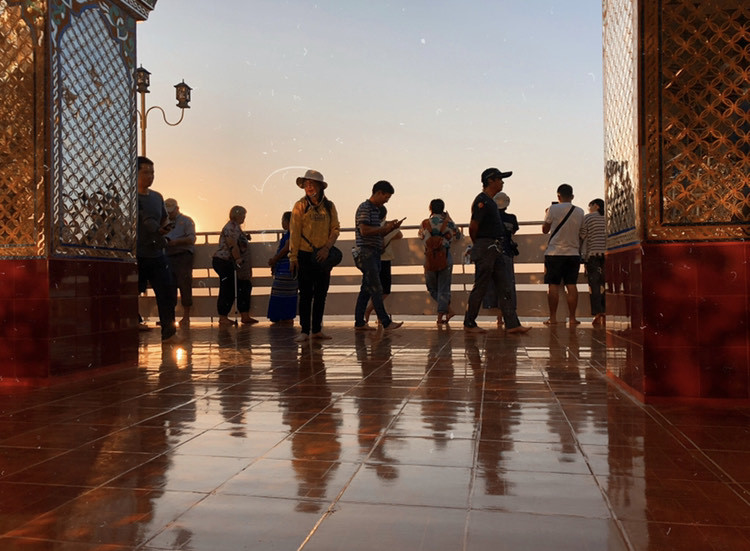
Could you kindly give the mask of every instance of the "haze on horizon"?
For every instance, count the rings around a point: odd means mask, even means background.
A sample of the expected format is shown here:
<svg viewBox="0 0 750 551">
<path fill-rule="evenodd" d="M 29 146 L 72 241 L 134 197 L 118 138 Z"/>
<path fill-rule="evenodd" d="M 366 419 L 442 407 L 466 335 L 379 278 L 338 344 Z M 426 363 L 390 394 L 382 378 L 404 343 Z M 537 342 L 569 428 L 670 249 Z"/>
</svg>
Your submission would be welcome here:
<svg viewBox="0 0 750 551">
<path fill-rule="evenodd" d="M 574 186 L 578 206 L 603 195 L 603 152 L 601 2 L 588 0 L 572 3 L 539 0 L 521 4 L 505 0 L 468 2 L 424 1 L 357 3 L 334 0 L 325 1 L 223 0 L 210 6 L 196 0 L 161 0 L 147 21 L 138 26 L 138 62 L 152 73 L 147 106 L 162 105 L 171 123 L 178 118 L 173 85 L 183 79 L 193 88 L 191 107 L 179 127 L 168 127 L 155 109 L 148 117 L 148 155 L 156 164 L 155 190 L 178 200 L 183 212 L 193 217 L 200 231 L 219 231 L 231 206 L 238 203 L 249 209 L 245 229 L 279 228 L 280 216 L 302 195 L 294 180 L 309 167 L 321 171 L 329 182 L 328 195 L 336 204 L 344 227 L 352 227 L 356 206 L 369 195 L 372 184 L 381 178 L 391 181 L 397 191 L 389 204 L 389 217 L 408 217 L 406 224 L 417 224 L 426 216 L 429 200 L 440 196 L 457 222 L 468 222 L 471 199 L 481 190 L 479 174 L 490 165 L 515 172 L 504 188 L 511 198 L 510 210 L 522 220 L 539 220 L 561 182 Z"/>
</svg>

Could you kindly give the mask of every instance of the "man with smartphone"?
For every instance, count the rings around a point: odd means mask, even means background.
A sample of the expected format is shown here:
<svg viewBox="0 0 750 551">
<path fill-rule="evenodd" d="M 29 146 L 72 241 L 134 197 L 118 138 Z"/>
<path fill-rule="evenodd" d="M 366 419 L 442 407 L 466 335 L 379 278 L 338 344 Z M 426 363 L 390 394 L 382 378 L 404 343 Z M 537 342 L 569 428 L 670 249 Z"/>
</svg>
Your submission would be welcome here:
<svg viewBox="0 0 750 551">
<path fill-rule="evenodd" d="M 157 304 L 163 344 L 179 344 L 174 323 L 175 317 L 175 305 L 173 295 L 173 284 L 165 251 L 166 240 L 165 236 L 168 232 L 168 216 L 162 195 L 151 189 L 154 179 L 154 163 L 148 157 L 138 156 L 137 161 L 138 217 L 136 253 L 138 269 L 138 281 L 139 293 L 144 293 L 149 282 L 153 289 Z"/>
<path fill-rule="evenodd" d="M 381 258 L 384 240 L 384 236 L 399 228 L 405 219 L 387 221 L 382 225 L 380 217 L 380 207 L 386 204 L 394 192 L 393 186 L 384 179 L 374 184 L 370 198 L 359 205 L 355 217 L 355 264 L 362 273 L 362 282 L 355 308 L 355 329 L 360 330 L 375 329 L 368 325 L 365 316 L 368 303 L 371 299 L 375 311 L 382 328 L 387 332 L 402 327 L 403 322 L 394 322 L 386 311 L 383 300 L 383 288 L 380 280 Z"/>
</svg>

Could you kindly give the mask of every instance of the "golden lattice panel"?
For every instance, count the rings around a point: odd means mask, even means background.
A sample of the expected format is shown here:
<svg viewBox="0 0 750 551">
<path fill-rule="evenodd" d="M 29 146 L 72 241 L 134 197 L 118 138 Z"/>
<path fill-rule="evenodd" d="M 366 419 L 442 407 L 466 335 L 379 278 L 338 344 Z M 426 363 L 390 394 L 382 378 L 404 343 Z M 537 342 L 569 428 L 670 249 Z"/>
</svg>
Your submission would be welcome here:
<svg viewBox="0 0 750 551">
<path fill-rule="evenodd" d="M 636 102 L 637 78 L 637 32 L 635 7 L 633 0 L 611 0 L 604 3 L 603 25 L 604 73 L 605 170 L 608 248 L 612 249 L 633 243 L 638 240 L 636 191 L 639 179 L 637 140 L 637 106 Z"/>
<path fill-rule="evenodd" d="M 0 0 L 0 257 L 37 256 L 44 253 L 44 194 L 42 163 L 37 146 L 37 131 L 44 126 L 36 123 L 41 109 L 41 102 L 36 93 L 35 68 L 39 63 L 40 48 L 35 47 L 35 38 L 42 26 L 36 15 L 44 10 L 44 2 L 33 8 L 25 8 L 17 3 Z"/>
<path fill-rule="evenodd" d="M 646 106 L 647 115 L 658 120 L 658 128 L 648 130 L 647 163 L 655 168 L 648 171 L 646 184 L 648 237 L 654 239 L 726 239 L 747 237 L 750 233 L 750 73 L 750 6 L 747 1 L 728 0 L 711 2 L 676 1 L 662 1 L 660 10 L 646 3 L 647 36 L 655 36 L 658 41 L 647 54 L 645 68 L 646 96 L 659 98 L 659 104 Z"/>
<path fill-rule="evenodd" d="M 135 144 L 134 94 L 131 68 L 122 54 L 120 43 L 112 38 L 111 14 L 98 7 L 75 12 L 63 11 L 53 30 L 56 47 L 51 74 L 54 120 L 53 141 L 61 146 L 52 149 L 52 232 L 53 254 L 69 256 L 132 257 L 137 209 L 134 172 Z"/>
</svg>

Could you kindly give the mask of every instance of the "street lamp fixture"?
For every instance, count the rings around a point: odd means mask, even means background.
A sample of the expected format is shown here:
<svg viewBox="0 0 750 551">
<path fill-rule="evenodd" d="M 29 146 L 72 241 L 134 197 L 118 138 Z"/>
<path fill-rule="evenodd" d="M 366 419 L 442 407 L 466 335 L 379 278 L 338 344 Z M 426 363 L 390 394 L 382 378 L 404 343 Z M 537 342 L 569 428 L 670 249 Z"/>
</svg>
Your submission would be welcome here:
<svg viewBox="0 0 750 551">
<path fill-rule="evenodd" d="M 190 108 L 189 103 L 191 100 L 191 87 L 183 81 L 175 86 L 176 92 L 177 106 L 182 110 L 178 122 L 170 123 L 167 119 L 165 111 L 159 106 L 153 106 L 146 109 L 145 95 L 149 93 L 150 79 L 150 72 L 145 69 L 141 66 L 135 70 L 135 76 L 136 92 L 140 94 L 141 104 L 141 108 L 137 112 L 139 119 L 141 134 L 141 155 L 146 156 L 146 141 L 147 119 L 149 114 L 154 108 L 161 112 L 164 122 L 170 126 L 177 126 L 182 122 L 184 115 L 184 110 Z"/>
<path fill-rule="evenodd" d="M 190 107 L 189 103 L 191 99 L 191 88 L 183 81 L 179 84 L 175 85 L 176 91 L 177 107 L 182 109 L 186 109 Z"/>
</svg>

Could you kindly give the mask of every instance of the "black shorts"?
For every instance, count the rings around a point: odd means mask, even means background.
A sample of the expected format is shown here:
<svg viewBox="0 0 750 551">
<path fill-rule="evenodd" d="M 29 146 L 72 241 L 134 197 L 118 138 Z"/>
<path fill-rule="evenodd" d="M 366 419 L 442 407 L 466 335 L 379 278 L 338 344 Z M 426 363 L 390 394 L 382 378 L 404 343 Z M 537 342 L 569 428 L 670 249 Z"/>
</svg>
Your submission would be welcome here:
<svg viewBox="0 0 750 551">
<path fill-rule="evenodd" d="M 580 256 L 553 256 L 545 256 L 545 268 L 544 283 L 549 284 L 558 285 L 562 283 L 566 285 L 572 285 L 577 283 L 580 265 Z"/>
</svg>

